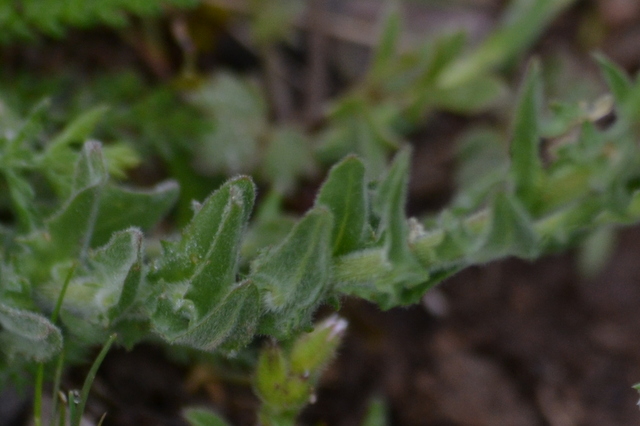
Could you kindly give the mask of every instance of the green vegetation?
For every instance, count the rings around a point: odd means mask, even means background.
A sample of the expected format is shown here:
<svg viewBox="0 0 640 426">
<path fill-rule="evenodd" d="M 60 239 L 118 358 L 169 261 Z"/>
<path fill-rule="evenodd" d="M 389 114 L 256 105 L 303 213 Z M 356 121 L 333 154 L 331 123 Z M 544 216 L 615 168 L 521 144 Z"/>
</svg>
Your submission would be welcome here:
<svg viewBox="0 0 640 426">
<path fill-rule="evenodd" d="M 640 221 L 640 157 L 636 130 L 640 116 L 640 85 L 604 57 L 597 57 L 611 95 L 593 104 L 559 103 L 544 109 L 540 64 L 532 60 L 515 103 L 508 154 L 499 133 L 481 128 L 467 135 L 465 149 L 480 153 L 461 166 L 461 189 L 450 206 L 431 218 L 407 218 L 406 209 L 411 150 L 403 138 L 434 110 L 473 115 L 509 103 L 509 85 L 498 70 L 519 54 L 570 1 L 514 1 L 501 26 L 481 45 L 469 51 L 461 34 L 441 36 L 409 51 L 399 53 L 400 18 L 391 10 L 369 73 L 361 85 L 336 100 L 318 131 L 270 120 L 266 97 L 249 79 L 226 72 L 181 84 L 152 86 L 133 73 L 101 75 L 74 86 L 75 73 L 45 78 L 28 74 L 0 82 L 0 208 L 2 212 L 0 259 L 0 381 L 34 370 L 39 390 L 46 375 L 57 373 L 56 390 L 63 366 L 81 359 L 93 345 L 116 343 L 130 348 L 142 341 L 181 346 L 210 353 L 237 354 L 258 335 L 271 336 L 257 362 L 254 387 L 263 404 L 259 415 L 263 425 L 294 424 L 297 414 L 313 395 L 313 386 L 326 363 L 333 357 L 346 323 L 334 317 L 314 327 L 314 314 L 321 305 L 338 306 L 345 296 L 368 299 L 384 309 L 418 302 L 427 290 L 464 268 L 511 256 L 529 259 L 572 246 L 592 233 Z M 156 2 L 80 2 L 88 8 L 72 12 L 73 3 L 37 1 L 5 4 L 3 43 L 41 32 L 62 37 L 65 26 L 124 25 L 124 12 L 145 15 L 162 10 Z M 283 210 L 283 198 L 295 193 L 300 181 L 326 169 L 332 164 L 310 210 L 298 219 Z M 129 171 L 151 155 L 161 160 L 169 179 L 150 188 L 135 188 L 123 183 Z M 78 425 L 92 377 L 78 400 L 72 394 L 58 415 Z M 191 409 L 184 414 L 193 425 L 225 424 L 218 416 L 201 409 Z M 265 28 L 259 32 L 261 43 L 275 43 L 280 39 Z M 540 156 L 542 139 L 555 140 L 544 162 Z M 600 127 L 600 118 L 615 111 L 615 124 Z M 158 244 L 155 230 L 160 222 L 170 229 Z M 268 189 L 256 208 L 256 182 Z M 482 159 L 495 163 L 489 169 L 475 166 Z M 51 89 L 73 86 L 63 97 Z M 193 1 L 172 1 L 174 7 L 192 5 Z M 29 107 L 45 94 L 54 97 Z M 381 424 L 373 413 L 367 424 Z M 378 401 L 371 412 L 385 411 Z M 36 402 L 37 425 L 42 413 Z"/>
</svg>

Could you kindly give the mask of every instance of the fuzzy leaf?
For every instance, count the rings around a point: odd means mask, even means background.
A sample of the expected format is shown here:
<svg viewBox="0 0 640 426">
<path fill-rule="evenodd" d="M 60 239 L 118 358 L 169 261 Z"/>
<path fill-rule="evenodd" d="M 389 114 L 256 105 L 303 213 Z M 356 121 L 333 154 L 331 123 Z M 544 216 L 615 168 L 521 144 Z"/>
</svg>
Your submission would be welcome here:
<svg viewBox="0 0 640 426">
<path fill-rule="evenodd" d="M 206 199 L 203 204 L 196 207 L 196 213 L 183 232 L 182 238 L 177 242 L 168 242 L 164 243 L 165 254 L 155 275 L 167 282 L 175 282 L 191 279 L 198 267 L 213 259 L 208 259 L 208 255 L 218 232 L 223 218 L 235 220 L 242 219 L 241 231 L 248 218 L 255 196 L 255 190 L 251 179 L 247 177 L 241 177 L 230 180 Z M 233 245 L 236 241 L 229 241 Z M 230 214 L 232 209 L 234 213 Z"/>
<path fill-rule="evenodd" d="M 173 335 L 162 334 L 169 342 L 183 345 L 210 352 L 216 349 L 228 339 L 233 339 L 235 347 L 240 347 L 254 336 L 259 310 L 259 297 L 256 289 L 251 283 L 241 283 L 234 288 L 221 303 L 211 309 L 203 316 L 196 320 L 192 320 L 187 328 Z"/>
<path fill-rule="evenodd" d="M 264 253 L 253 262 L 250 280 L 254 282 L 260 291 L 266 308 L 274 314 L 273 323 L 279 325 L 274 325 L 273 333 L 286 334 L 293 329 L 309 325 L 311 310 L 319 303 L 326 292 L 331 281 L 331 236 L 333 219 L 331 214 L 325 207 L 316 207 L 305 215 L 280 245 Z"/>
<path fill-rule="evenodd" d="M 273 344 L 269 344 L 262 349 L 256 365 L 254 383 L 256 392 L 263 402 L 275 406 L 285 405 L 288 395 L 284 392 L 289 376 L 289 370 L 288 361 L 281 348 Z"/>
<path fill-rule="evenodd" d="M 142 233 L 135 228 L 115 233 L 108 244 L 92 256 L 91 263 L 97 277 L 102 279 L 94 306 L 102 306 L 101 300 L 108 301 L 109 313 L 109 320 L 113 321 L 130 307 L 134 303 L 142 276 Z"/>
<path fill-rule="evenodd" d="M 228 349 L 244 345 L 254 335 L 259 312 L 259 299 L 257 289 L 250 283 L 234 284 L 236 279 L 238 255 L 241 238 L 253 204 L 255 193 L 253 182 L 248 177 L 240 177 L 229 181 L 207 199 L 199 209 L 178 243 L 168 246 L 170 250 L 165 254 L 166 258 L 156 276 L 167 283 L 167 291 L 160 295 L 153 319 L 155 331 L 169 341 L 208 351 L 213 350 L 228 339 Z"/>
<path fill-rule="evenodd" d="M 406 149 L 398 153 L 385 179 L 380 184 L 373 205 L 379 220 L 377 232 L 382 249 L 378 263 L 373 277 L 369 271 L 370 278 L 364 287 L 352 289 L 354 293 L 380 304 L 385 309 L 402 304 L 413 303 L 416 296 L 412 289 L 428 280 L 429 276 L 428 271 L 419 262 L 408 245 L 409 228 L 405 214 L 405 206 L 407 194 L 410 150 Z M 357 258 L 357 252 L 353 254 Z"/>
<path fill-rule="evenodd" d="M 344 337 L 348 324 L 346 320 L 336 315 L 332 315 L 314 326 L 314 330 L 298 337 L 292 347 L 290 354 L 290 369 L 293 374 L 306 375 L 317 378 L 326 365 L 336 356 L 336 352 Z"/>
<path fill-rule="evenodd" d="M 108 178 L 103 157 L 101 151 L 100 144 L 95 142 L 89 142 L 84 145 L 81 157 L 77 163 L 72 195 L 59 212 L 47 221 L 50 244 L 55 247 L 55 258 L 60 259 L 80 256 L 89 246 L 97 215 L 100 199 L 100 193 Z"/>
<path fill-rule="evenodd" d="M 5 352 L 10 358 L 17 357 L 23 357 L 40 362 L 48 360 L 62 349 L 62 335 L 59 329 L 43 316 L 33 312 L 13 308 L 0 302 L 0 324 L 3 328 L 0 332 L 0 351 Z"/>
<path fill-rule="evenodd" d="M 365 166 L 357 157 L 350 156 L 332 168 L 320 191 L 316 200 L 316 206 L 321 205 L 328 207 L 334 217 L 334 222 L 332 234 L 332 249 L 335 257 L 357 249 L 362 243 L 367 217 L 367 196 L 365 184 Z"/>
<path fill-rule="evenodd" d="M 386 177 L 380 184 L 373 204 L 374 210 L 379 215 L 379 223 L 377 233 L 382 239 L 385 248 L 391 261 L 401 261 L 412 257 L 407 241 L 408 233 L 408 226 L 405 213 L 410 162 L 410 149 L 404 149 L 396 155 L 395 159 Z"/>
<path fill-rule="evenodd" d="M 255 197 L 254 183 L 247 177 L 232 180 L 212 196 L 209 203 L 202 207 L 197 218 L 203 213 L 209 213 L 206 217 L 209 229 L 217 227 L 215 232 L 207 242 L 201 240 L 201 235 L 194 236 L 192 240 L 200 250 L 190 260 L 195 263 L 195 271 L 190 280 L 190 287 L 185 297 L 193 301 L 199 317 L 203 316 L 218 303 L 226 294 L 235 281 L 238 257 L 242 236 L 252 208 Z M 196 225 L 203 223 L 194 219 L 192 231 L 205 232 Z"/>
</svg>

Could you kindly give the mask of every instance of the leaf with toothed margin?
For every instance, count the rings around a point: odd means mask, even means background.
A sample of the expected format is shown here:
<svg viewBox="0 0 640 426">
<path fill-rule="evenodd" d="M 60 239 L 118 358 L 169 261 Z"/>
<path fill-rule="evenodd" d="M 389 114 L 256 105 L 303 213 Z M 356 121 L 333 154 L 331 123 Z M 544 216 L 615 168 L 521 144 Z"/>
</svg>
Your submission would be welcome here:
<svg viewBox="0 0 640 426">
<path fill-rule="evenodd" d="M 96 223 L 91 242 L 91 247 L 98 247 L 108 242 L 114 232 L 131 227 L 136 227 L 147 230 L 156 225 L 168 212 L 174 205 L 178 197 L 179 187 L 175 181 L 166 181 L 148 190 L 133 189 L 112 185 L 107 185 L 102 192 Z"/>
<path fill-rule="evenodd" d="M 334 217 L 334 223 L 332 233 L 332 248 L 334 256 L 342 255 L 359 248 L 362 243 L 367 217 L 367 196 L 365 182 L 365 167 L 361 160 L 353 156 L 349 156 L 332 168 L 320 191 L 316 200 L 316 205 L 323 205 L 329 208 Z"/>
<path fill-rule="evenodd" d="M 0 303 L 0 352 L 4 353 L 10 358 L 21 357 L 40 362 L 50 359 L 61 350 L 63 338 L 60 330 L 45 317 L 37 313 L 16 308 Z"/>
<path fill-rule="evenodd" d="M 331 281 L 331 237 L 333 217 L 327 208 L 320 206 L 309 211 L 304 217 L 291 231 L 285 240 L 278 246 L 261 254 L 252 264 L 252 271 L 249 278 L 257 287 L 261 293 L 265 308 L 273 314 L 273 327 L 268 327 L 268 332 L 277 335 L 286 335 L 293 330 L 309 324 L 312 309 L 319 304 L 326 292 Z"/>
</svg>

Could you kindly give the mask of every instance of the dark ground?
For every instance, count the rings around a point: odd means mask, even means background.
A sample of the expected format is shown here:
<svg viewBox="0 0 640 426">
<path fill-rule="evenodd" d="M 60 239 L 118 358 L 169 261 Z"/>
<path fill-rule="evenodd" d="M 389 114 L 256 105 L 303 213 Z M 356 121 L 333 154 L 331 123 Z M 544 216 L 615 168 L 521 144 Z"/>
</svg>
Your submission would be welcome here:
<svg viewBox="0 0 640 426">
<path fill-rule="evenodd" d="M 450 426 L 513 425 L 518 426 L 639 425 L 638 394 L 631 387 L 640 377 L 640 227 L 620 229 L 617 249 L 604 269 L 593 279 L 579 278 L 575 266 L 575 253 L 552 255 L 533 263 L 512 259 L 471 268 L 450 279 L 428 294 L 423 305 L 383 312 L 371 304 L 355 300 L 345 301 L 342 313 L 350 322 L 350 329 L 337 358 L 325 374 L 318 390 L 318 401 L 304 412 L 300 423 L 311 425 L 359 425 L 372 395 L 382 397 L 388 404 L 391 426 Z M 144 345 L 129 353 L 114 349 L 101 367 L 90 402 L 91 413 L 109 412 L 103 425 L 184 425 L 178 413 L 186 404 L 209 403 L 237 426 L 254 425 L 257 402 L 245 380 L 224 380 L 203 366 L 187 367 L 170 362 L 161 350 Z M 582 1 L 555 24 L 536 46 L 537 51 L 560 46 L 581 61 L 589 61 L 586 51 L 600 48 L 631 72 L 640 66 L 640 3 L 633 0 Z M 452 190 L 452 148 L 441 141 L 451 140 L 461 119 L 454 117 L 442 117 L 443 121 L 414 136 L 418 160 L 414 162 L 411 209 L 417 211 L 442 206 Z M 501 1 L 476 1 L 464 15 L 477 35 L 485 33 Z M 595 16 L 600 26 L 598 36 L 581 36 L 582 22 Z M 368 14 L 367 1 L 359 1 L 359 13 Z M 412 25 L 421 26 L 419 14 L 412 14 Z M 595 39 L 576 47 L 576 38 Z"/>
</svg>

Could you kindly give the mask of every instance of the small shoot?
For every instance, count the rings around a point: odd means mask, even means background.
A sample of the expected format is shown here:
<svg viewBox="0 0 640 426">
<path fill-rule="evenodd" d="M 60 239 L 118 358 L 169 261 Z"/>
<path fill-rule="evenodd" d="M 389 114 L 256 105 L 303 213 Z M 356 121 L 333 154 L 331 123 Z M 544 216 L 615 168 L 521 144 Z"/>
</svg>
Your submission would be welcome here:
<svg viewBox="0 0 640 426">
<path fill-rule="evenodd" d="M 102 362 L 106 356 L 110 348 L 117 338 L 117 334 L 113 333 L 109 338 L 96 358 L 89 371 L 85 379 L 81 392 L 71 391 L 69 400 L 70 422 L 70 426 L 80 426 L 81 420 L 83 415 L 90 390 L 98 370 Z"/>
<path fill-rule="evenodd" d="M 314 389 L 321 373 L 327 365 L 334 357 L 345 333 L 347 325 L 347 321 L 334 314 L 318 324 L 314 331 L 303 335 L 296 340 L 290 350 L 285 350 L 273 343 L 266 346 L 261 352 L 256 369 L 256 374 L 254 380 L 254 388 L 262 403 L 258 416 L 260 423 L 264 426 L 293 426 L 298 415 L 304 406 L 315 401 Z"/>
</svg>

